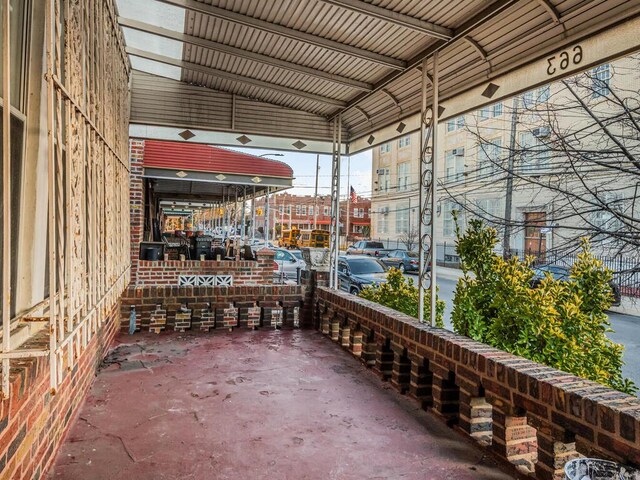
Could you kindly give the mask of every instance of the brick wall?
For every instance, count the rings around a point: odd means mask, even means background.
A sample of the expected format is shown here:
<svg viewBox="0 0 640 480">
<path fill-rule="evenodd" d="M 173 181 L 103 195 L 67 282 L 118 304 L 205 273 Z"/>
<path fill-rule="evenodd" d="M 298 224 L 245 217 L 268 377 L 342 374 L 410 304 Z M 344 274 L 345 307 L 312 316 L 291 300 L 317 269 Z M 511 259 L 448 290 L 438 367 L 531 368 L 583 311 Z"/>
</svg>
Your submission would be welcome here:
<svg viewBox="0 0 640 480">
<path fill-rule="evenodd" d="M 143 171 L 144 140 L 131 139 L 129 143 L 130 147 L 130 247 L 131 269 L 131 280 L 135 283 L 139 257 L 139 253 L 140 243 L 143 239 L 144 229 L 144 194 Z"/>
<path fill-rule="evenodd" d="M 116 306 L 83 352 L 76 366 L 66 376 L 54 395 L 50 390 L 49 365 L 47 357 L 12 360 L 10 397 L 1 401 L 0 416 L 0 471 L 3 479 L 37 479 L 42 477 L 52 462 L 66 432 L 93 381 L 97 369 L 119 327 L 118 316 L 118 307 Z M 25 344 L 25 348 L 47 349 L 49 345 L 48 332 L 44 331 Z"/>
<path fill-rule="evenodd" d="M 133 307 L 135 310 L 137 330 L 156 332 L 194 330 L 207 331 L 218 328 L 234 328 L 239 327 L 250 328 L 279 326 L 288 327 L 298 326 L 304 294 L 304 287 L 297 285 L 237 285 L 229 287 L 157 286 L 130 286 L 123 296 L 121 302 L 121 319 L 123 331 L 129 331 L 129 321 Z"/>
<path fill-rule="evenodd" d="M 259 252 L 257 261 L 201 261 L 193 260 L 181 261 L 177 260 L 159 261 L 138 260 L 135 284 L 140 286 L 151 285 L 178 285 L 178 279 L 180 275 L 232 275 L 234 285 L 257 284 L 273 284 L 273 252 Z"/>
<path fill-rule="evenodd" d="M 566 461 L 580 455 L 610 459 L 640 467 L 640 399 L 613 390 L 601 385 L 507 353 L 448 331 L 429 327 L 406 315 L 346 293 L 317 287 L 312 318 L 315 327 L 358 357 L 401 392 L 405 392 L 438 415 L 523 471 L 534 474 L 539 479 L 563 479 L 562 467 Z"/>
</svg>

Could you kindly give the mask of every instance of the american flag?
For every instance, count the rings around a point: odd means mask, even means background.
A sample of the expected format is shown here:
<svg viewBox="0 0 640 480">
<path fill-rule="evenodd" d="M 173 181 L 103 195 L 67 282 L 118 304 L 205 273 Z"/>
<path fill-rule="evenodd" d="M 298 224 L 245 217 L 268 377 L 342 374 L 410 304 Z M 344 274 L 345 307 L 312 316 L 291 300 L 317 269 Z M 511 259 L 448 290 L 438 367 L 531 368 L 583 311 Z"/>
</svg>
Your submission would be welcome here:
<svg viewBox="0 0 640 480">
<path fill-rule="evenodd" d="M 351 203 L 357 203 L 357 195 L 352 185 L 350 188 L 350 199 Z"/>
</svg>

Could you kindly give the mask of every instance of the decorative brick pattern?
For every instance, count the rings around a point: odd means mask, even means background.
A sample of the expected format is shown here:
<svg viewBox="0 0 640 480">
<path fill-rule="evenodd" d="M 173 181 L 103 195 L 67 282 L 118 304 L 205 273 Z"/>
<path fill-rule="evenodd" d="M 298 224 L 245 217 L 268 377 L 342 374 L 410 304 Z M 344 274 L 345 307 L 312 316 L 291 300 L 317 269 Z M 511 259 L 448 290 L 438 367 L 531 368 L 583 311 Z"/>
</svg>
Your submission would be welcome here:
<svg viewBox="0 0 640 480">
<path fill-rule="evenodd" d="M 223 309 L 223 321 L 222 326 L 231 330 L 234 327 L 238 326 L 238 309 L 231 303 L 228 308 Z"/>
<path fill-rule="evenodd" d="M 157 304 L 155 310 L 151 313 L 150 318 L 149 327 L 149 331 L 153 333 L 159 333 L 166 328 L 167 318 L 166 310 L 159 304 Z"/>
<path fill-rule="evenodd" d="M 182 307 L 188 308 L 191 314 L 190 327 L 183 327 L 207 332 L 216 328 L 254 328 L 262 326 L 272 327 L 272 309 L 280 309 L 279 324 L 283 324 L 283 309 L 281 305 L 286 305 L 287 320 L 283 326 L 293 325 L 294 308 L 300 309 L 304 293 L 304 287 L 295 285 L 237 285 L 229 287 L 217 287 L 175 286 L 130 286 L 121 297 L 121 319 L 123 331 L 128 331 L 129 314 L 131 306 L 135 306 L 143 331 L 154 331 L 158 329 L 177 330 L 181 328 L 179 324 L 183 319 L 177 316 Z M 230 302 L 235 310 L 234 319 L 225 319 L 225 309 L 230 309 Z M 160 303 L 162 312 L 155 312 Z M 160 316 L 164 311 L 164 323 Z"/>
<path fill-rule="evenodd" d="M 429 327 L 406 315 L 341 291 L 335 291 L 315 284 L 309 322 L 334 341 L 338 341 L 400 391 L 417 400 L 423 408 L 430 408 L 450 425 L 454 425 L 513 464 L 522 472 L 531 472 L 538 479 L 561 480 L 563 464 L 579 454 L 609 459 L 640 468 L 640 399 L 618 392 L 597 384 L 507 353 L 445 330 Z M 349 318 L 349 338 L 345 343 L 346 324 L 341 324 L 341 319 Z M 311 285 L 314 276 L 308 276 Z"/>
<path fill-rule="evenodd" d="M 184 308 L 175 313 L 175 317 L 174 330 L 180 332 L 184 332 L 191 328 L 192 311 Z"/>
</svg>

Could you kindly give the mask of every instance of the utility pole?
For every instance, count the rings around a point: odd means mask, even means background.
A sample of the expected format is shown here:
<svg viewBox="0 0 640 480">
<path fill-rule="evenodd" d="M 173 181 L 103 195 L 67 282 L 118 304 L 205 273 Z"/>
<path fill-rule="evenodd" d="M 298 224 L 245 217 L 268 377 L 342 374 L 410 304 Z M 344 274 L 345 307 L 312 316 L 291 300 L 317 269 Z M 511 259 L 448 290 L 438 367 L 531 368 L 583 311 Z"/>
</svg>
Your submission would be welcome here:
<svg viewBox="0 0 640 480">
<path fill-rule="evenodd" d="M 516 134 L 519 100 L 519 96 L 514 96 L 513 101 L 510 132 L 509 153 L 507 169 L 506 199 L 505 202 L 505 223 L 503 241 L 503 256 L 506 260 L 510 255 L 511 222 L 512 218 L 513 175 L 515 154 Z"/>
<path fill-rule="evenodd" d="M 317 229 L 317 222 L 318 196 L 318 182 L 320 166 L 319 164 L 320 156 L 321 155 L 317 154 L 316 163 L 315 187 L 314 204 L 314 229 Z"/>
</svg>

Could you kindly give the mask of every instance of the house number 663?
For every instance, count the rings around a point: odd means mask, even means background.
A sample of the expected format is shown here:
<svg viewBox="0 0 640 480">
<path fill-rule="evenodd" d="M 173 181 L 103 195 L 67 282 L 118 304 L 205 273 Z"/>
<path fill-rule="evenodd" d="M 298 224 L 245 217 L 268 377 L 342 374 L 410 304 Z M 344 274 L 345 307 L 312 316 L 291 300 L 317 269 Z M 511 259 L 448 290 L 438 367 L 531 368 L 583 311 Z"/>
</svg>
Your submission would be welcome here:
<svg viewBox="0 0 640 480">
<path fill-rule="evenodd" d="M 578 45 L 571 49 L 571 51 L 564 51 L 556 56 L 548 57 L 547 60 L 548 65 L 547 70 L 547 75 L 554 75 L 558 69 L 562 71 L 567 69 L 571 64 L 576 65 L 581 63 L 583 56 L 582 46 Z"/>
</svg>

